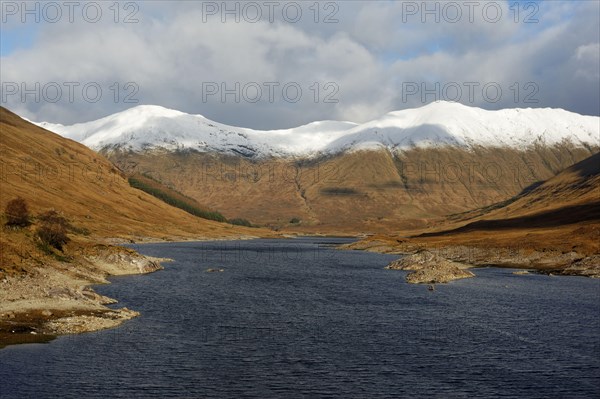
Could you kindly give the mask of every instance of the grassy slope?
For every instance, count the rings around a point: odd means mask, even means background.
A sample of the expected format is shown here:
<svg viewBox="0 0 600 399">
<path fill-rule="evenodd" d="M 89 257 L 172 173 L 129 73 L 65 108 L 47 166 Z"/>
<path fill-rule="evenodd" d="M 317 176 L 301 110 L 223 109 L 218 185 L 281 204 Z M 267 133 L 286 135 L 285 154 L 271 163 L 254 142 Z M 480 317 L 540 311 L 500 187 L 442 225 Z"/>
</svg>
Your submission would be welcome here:
<svg viewBox="0 0 600 399">
<path fill-rule="evenodd" d="M 600 254 L 600 154 L 596 154 L 570 167 L 528 192 L 499 205 L 471 211 L 449 218 L 432 229 L 369 237 L 367 241 L 380 243 L 390 249 L 405 247 L 409 244 L 430 247 L 438 247 L 462 245 L 484 248 L 516 248 L 540 251 L 555 251 L 565 253 L 573 251 L 586 256 Z"/>
<path fill-rule="evenodd" d="M 195 217 L 181 210 L 168 205 L 156 198 L 130 186 L 124 176 L 105 158 L 82 145 L 54 134 L 27 122 L 2 107 L 0 113 L 0 139 L 1 173 L 0 209 L 4 209 L 7 202 L 18 195 L 25 198 L 34 214 L 50 208 L 55 208 L 63 212 L 73 224 L 88 230 L 95 236 L 133 238 L 147 237 L 160 238 L 217 238 L 232 237 L 244 234 L 261 234 L 255 230 L 244 229 Z"/>
<path fill-rule="evenodd" d="M 325 159 L 309 161 L 279 159 L 249 160 L 244 158 L 192 152 L 171 153 L 163 152 L 151 152 L 140 154 L 116 152 L 107 155 L 118 165 L 135 165 L 136 172 L 149 172 L 163 183 L 172 187 L 212 209 L 218 209 L 227 218 L 243 217 L 262 225 L 276 225 L 288 230 L 292 229 L 309 233 L 392 233 L 399 230 L 421 229 L 431 224 L 432 220 L 499 202 L 510 198 L 532 184 L 548 179 L 565 168 L 591 155 L 594 149 L 576 148 L 566 143 L 552 148 L 538 147 L 522 151 L 508 148 L 491 149 L 479 148 L 468 150 L 452 148 L 415 149 L 394 153 L 387 151 L 359 151 Z M 293 226 L 288 223 L 293 218 L 299 218 L 303 223 Z"/>
</svg>

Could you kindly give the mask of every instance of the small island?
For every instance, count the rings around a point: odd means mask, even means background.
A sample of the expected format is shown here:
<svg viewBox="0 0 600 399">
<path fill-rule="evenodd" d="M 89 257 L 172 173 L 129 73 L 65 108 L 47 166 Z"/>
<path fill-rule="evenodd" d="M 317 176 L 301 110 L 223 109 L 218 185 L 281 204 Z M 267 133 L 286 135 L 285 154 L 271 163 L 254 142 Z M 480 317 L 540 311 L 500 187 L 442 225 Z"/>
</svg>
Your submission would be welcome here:
<svg viewBox="0 0 600 399">
<path fill-rule="evenodd" d="M 446 283 L 455 280 L 472 277 L 476 276 L 468 270 L 471 266 L 458 262 L 450 261 L 427 250 L 422 250 L 414 254 L 406 256 L 390 263 L 385 269 L 398 270 L 409 270 L 413 272 L 406 276 L 406 282 L 413 284 L 429 284 Z"/>
</svg>

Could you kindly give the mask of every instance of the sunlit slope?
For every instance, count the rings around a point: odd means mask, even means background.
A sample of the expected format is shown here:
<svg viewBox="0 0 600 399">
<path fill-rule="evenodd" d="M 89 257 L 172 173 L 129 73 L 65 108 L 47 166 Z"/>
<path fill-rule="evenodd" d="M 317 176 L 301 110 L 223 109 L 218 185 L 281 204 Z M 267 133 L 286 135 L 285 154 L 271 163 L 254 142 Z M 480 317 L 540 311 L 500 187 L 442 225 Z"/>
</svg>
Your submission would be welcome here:
<svg viewBox="0 0 600 399">
<path fill-rule="evenodd" d="M 259 160 L 190 151 L 174 152 L 152 151 L 143 153 L 116 151 L 105 154 L 126 173 L 148 173 L 167 186 L 171 186 L 209 208 L 218 210 L 228 218 L 245 218 L 257 223 L 308 232 L 391 232 L 401 229 L 424 228 L 432 220 L 501 202 L 514 196 L 590 155 L 591 149 L 564 144 L 551 147 L 537 147 L 522 151 L 510 148 L 490 149 L 481 147 L 471 150 L 456 148 L 432 148 L 393 152 L 385 150 L 355 151 L 313 160 L 293 160 L 274 158 Z M 300 224 L 289 224 L 293 218 L 302 220 Z"/>
<path fill-rule="evenodd" d="M 4 108 L 0 108 L 0 137 L 1 177 L 0 206 L 3 210 L 8 201 L 18 196 L 25 198 L 34 214 L 52 208 L 59 210 L 74 224 L 96 235 L 106 237 L 156 238 L 169 237 L 228 237 L 251 232 L 256 234 L 256 230 L 241 229 L 195 217 L 183 211 L 170 206 L 143 192 L 130 187 L 125 177 L 108 160 L 81 144 L 45 130 L 22 119 Z"/>
<path fill-rule="evenodd" d="M 464 231 L 490 229 L 498 230 L 552 227 L 580 224 L 591 224 L 600 223 L 600 152 L 570 167 L 527 192 L 521 194 L 501 203 L 486 208 L 478 209 L 450 218 L 465 225 L 452 231 L 459 232 Z"/>
</svg>

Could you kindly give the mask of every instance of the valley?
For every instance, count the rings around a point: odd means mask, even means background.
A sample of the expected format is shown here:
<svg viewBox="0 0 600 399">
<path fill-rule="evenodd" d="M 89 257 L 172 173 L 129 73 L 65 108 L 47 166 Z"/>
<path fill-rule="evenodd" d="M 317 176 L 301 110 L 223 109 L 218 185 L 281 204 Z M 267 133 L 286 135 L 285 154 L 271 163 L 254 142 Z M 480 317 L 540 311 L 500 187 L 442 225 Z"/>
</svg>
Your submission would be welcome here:
<svg viewBox="0 0 600 399">
<path fill-rule="evenodd" d="M 139 106 L 95 121 L 67 126 L 43 122 L 39 125 L 82 143 L 102 154 L 127 175 L 138 174 L 145 175 L 170 187 L 229 218 L 241 218 L 276 230 L 287 229 L 301 233 L 366 234 L 426 228 L 437 218 L 499 203 L 528 190 L 566 168 L 600 151 L 598 118 L 580 115 L 557 109 L 510 109 L 492 111 L 441 101 L 418 108 L 392 112 L 364 124 L 324 121 L 284 130 L 261 131 L 224 125 L 199 115 L 192 115 L 156 106 Z"/>
<path fill-rule="evenodd" d="M 600 1 L 204 1 L 0 1 L 0 399 L 45 398 L 274 398 L 600 398 Z"/>
<path fill-rule="evenodd" d="M 362 125 L 339 122 L 320 122 L 284 131 L 259 132 L 224 126 L 201 117 L 153 106 L 141 106 L 94 122 L 69 126 L 28 122 L 2 108 L 2 192 L 0 207 L 17 197 L 24 198 L 32 214 L 29 225 L 19 228 L 4 227 L 0 244 L 2 251 L 0 313 L 4 315 L 0 331 L 5 337 L 40 340 L 49 335 L 109 328 L 137 315 L 135 310 L 105 308 L 114 300 L 97 295 L 87 286 L 107 282 L 107 276 L 150 272 L 160 269 L 161 259 L 149 259 L 114 244 L 137 242 L 222 240 L 315 235 L 356 237 L 361 239 L 342 248 L 405 255 L 428 251 L 440 265 L 497 266 L 533 269 L 556 274 L 599 277 L 600 202 L 598 118 L 579 116 L 560 110 L 519 110 L 485 111 L 456 104 L 440 103 L 413 110 L 401 111 Z M 40 241 L 41 216 L 34 215 L 53 208 L 67 220 L 68 243 L 62 248 L 52 248 Z M 455 276 L 467 276 L 473 273 L 457 271 Z M 47 131 L 51 128 L 65 137 Z"/>
<path fill-rule="evenodd" d="M 140 153 L 114 151 L 103 154 L 127 173 L 139 173 L 148 175 L 213 209 L 217 209 L 229 218 L 244 218 L 261 225 L 303 233 L 350 234 L 371 234 L 425 228 L 446 215 L 458 213 L 499 203 L 533 187 L 569 166 L 590 156 L 597 150 L 566 145 L 525 150 L 479 148 L 472 150 L 453 148 L 415 149 L 398 152 L 383 150 L 365 150 L 308 160 L 268 159 L 264 160 L 250 160 L 239 157 L 190 151 L 174 152 L 149 151 Z M 293 219 L 299 219 L 300 223 L 288 223 Z"/>
<path fill-rule="evenodd" d="M 425 249 L 433 250 L 445 258 L 481 266 L 488 265 L 536 269 L 555 274 L 600 277 L 600 155 L 598 153 L 568 168 L 530 190 L 493 206 L 485 207 L 446 217 L 443 221 L 428 229 L 407 234 L 383 235 L 369 237 L 365 240 L 346 246 L 352 248 L 387 253 L 401 253 L 419 251 Z"/>
</svg>

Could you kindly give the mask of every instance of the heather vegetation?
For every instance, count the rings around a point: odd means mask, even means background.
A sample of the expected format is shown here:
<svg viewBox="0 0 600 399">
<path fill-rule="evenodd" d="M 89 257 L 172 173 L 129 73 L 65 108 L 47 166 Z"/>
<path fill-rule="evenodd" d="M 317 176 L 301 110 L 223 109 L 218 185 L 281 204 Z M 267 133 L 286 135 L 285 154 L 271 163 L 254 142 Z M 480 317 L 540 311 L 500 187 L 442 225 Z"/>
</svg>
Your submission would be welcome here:
<svg viewBox="0 0 600 399">
<path fill-rule="evenodd" d="M 43 213 L 38 216 L 39 225 L 36 231 L 36 234 L 43 244 L 51 246 L 62 251 L 63 246 L 70 241 L 67 235 L 67 229 L 71 226 L 67 220 L 62 214 L 55 210 L 50 210 Z"/>
<path fill-rule="evenodd" d="M 30 222 L 30 217 L 28 207 L 26 202 L 22 197 L 17 197 L 7 203 L 5 210 L 6 220 L 6 225 L 10 227 L 16 227 L 16 228 L 29 226 Z"/>
</svg>

